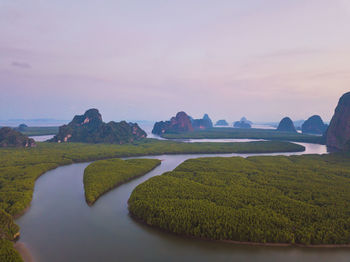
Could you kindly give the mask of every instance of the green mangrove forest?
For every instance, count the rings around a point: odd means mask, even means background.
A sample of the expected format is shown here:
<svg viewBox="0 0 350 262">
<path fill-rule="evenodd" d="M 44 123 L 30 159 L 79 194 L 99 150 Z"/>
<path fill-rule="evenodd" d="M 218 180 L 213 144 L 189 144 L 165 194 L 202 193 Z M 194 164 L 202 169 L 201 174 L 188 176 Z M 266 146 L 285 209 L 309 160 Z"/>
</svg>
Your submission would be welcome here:
<svg viewBox="0 0 350 262">
<path fill-rule="evenodd" d="M 325 143 L 324 138 L 320 136 L 288 132 L 284 132 L 271 129 L 262 129 L 250 128 L 246 129 L 240 128 L 211 128 L 209 129 L 201 130 L 197 130 L 190 132 L 168 133 L 162 135 L 162 137 L 170 139 L 261 139 L 270 140 L 289 141 L 310 143 L 323 144 Z"/>
<path fill-rule="evenodd" d="M 147 173 L 162 163 L 157 159 L 132 159 L 124 160 L 116 158 L 115 159 L 101 160 L 95 162 L 91 164 L 85 169 L 83 181 L 84 183 L 85 197 L 88 204 L 91 205 L 102 195 L 108 191 L 130 180 L 141 176 Z"/>
<path fill-rule="evenodd" d="M 292 143 L 275 141 L 271 142 L 227 143 L 183 143 L 168 141 L 163 141 L 152 139 L 144 139 L 144 140 L 125 145 L 105 144 L 69 143 L 37 143 L 37 146 L 32 148 L 0 148 L 0 238 L 1 240 L 0 257 L 13 255 L 15 260 L 17 252 L 13 249 L 11 241 L 18 236 L 18 228 L 13 221 L 14 217 L 20 215 L 30 204 L 33 192 L 35 180 L 44 173 L 59 166 L 80 162 L 85 162 L 110 158 L 150 155 L 166 154 L 217 153 L 259 153 L 282 152 L 293 152 L 304 151 L 305 147 Z"/>
<path fill-rule="evenodd" d="M 280 243 L 309 245 L 350 244 L 350 155 L 344 155 L 332 154 L 330 155 L 273 156 L 263 156 L 244 158 L 239 157 L 221 158 L 220 157 L 191 159 L 184 162 L 174 170 L 152 178 L 136 187 L 129 200 L 129 210 L 137 218 L 152 226 L 181 235 L 205 239 L 248 242 L 269 243 Z"/>
</svg>

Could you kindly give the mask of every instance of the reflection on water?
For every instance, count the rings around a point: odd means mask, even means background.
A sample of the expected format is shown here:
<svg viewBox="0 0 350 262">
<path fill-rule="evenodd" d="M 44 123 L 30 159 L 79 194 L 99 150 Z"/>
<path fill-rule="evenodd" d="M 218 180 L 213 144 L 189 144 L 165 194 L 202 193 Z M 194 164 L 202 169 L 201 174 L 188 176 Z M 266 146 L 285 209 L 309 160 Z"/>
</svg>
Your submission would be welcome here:
<svg viewBox="0 0 350 262">
<path fill-rule="evenodd" d="M 85 203 L 83 187 L 83 172 L 88 163 L 75 164 L 58 168 L 39 178 L 36 184 L 31 208 L 25 215 L 17 220 L 21 228 L 21 237 L 20 241 L 26 244 L 38 262 L 73 261 L 204 261 L 318 261 L 349 261 L 350 249 L 331 249 L 283 247 L 262 247 L 235 245 L 190 239 L 168 234 L 158 230 L 139 223 L 130 218 L 127 207 L 127 201 L 133 189 L 139 184 L 152 177 L 173 169 L 188 158 L 204 157 L 195 153 L 194 155 L 164 155 L 148 157 L 163 160 L 161 165 L 146 175 L 121 186 L 103 196 L 91 208 Z M 307 147 L 307 153 L 326 153 L 325 146 L 299 143 Z M 204 156 L 236 156 L 241 154 L 210 154 Z M 245 154 L 244 157 L 255 154 Z"/>
</svg>

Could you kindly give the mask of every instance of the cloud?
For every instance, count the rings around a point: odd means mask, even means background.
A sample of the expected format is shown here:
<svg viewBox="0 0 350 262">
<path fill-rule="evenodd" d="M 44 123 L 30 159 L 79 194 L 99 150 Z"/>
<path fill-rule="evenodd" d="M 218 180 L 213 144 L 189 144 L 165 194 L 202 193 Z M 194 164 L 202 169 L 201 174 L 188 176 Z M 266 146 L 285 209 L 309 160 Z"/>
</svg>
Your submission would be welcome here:
<svg viewBox="0 0 350 262">
<path fill-rule="evenodd" d="M 30 69 L 31 67 L 32 66 L 28 63 L 24 62 L 13 61 L 11 65 L 15 67 L 16 67 L 24 69 Z"/>
</svg>

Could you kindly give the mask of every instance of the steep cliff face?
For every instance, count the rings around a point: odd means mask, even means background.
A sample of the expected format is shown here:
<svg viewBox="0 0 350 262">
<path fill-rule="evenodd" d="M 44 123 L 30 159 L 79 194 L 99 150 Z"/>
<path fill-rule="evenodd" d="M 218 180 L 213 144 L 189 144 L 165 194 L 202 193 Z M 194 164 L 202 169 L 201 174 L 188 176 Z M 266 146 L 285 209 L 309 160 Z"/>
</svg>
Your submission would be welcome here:
<svg viewBox="0 0 350 262">
<path fill-rule="evenodd" d="M 326 142 L 327 146 L 333 149 L 346 151 L 350 150 L 350 91 L 341 97 L 336 108 L 328 129 L 326 136 Z"/>
<path fill-rule="evenodd" d="M 0 129 L 0 147 L 32 147 L 36 146 L 36 145 L 34 140 L 13 129 L 8 127 L 4 127 Z"/>
<path fill-rule="evenodd" d="M 145 138 L 146 134 L 136 123 L 128 123 L 124 121 L 118 122 L 112 121 L 108 123 L 103 123 L 101 115 L 97 109 L 91 109 L 86 111 L 84 115 L 76 115 L 68 125 L 64 125 L 59 128 L 59 133 L 50 142 L 76 142 L 99 143 L 111 143 L 122 144 Z"/>
<path fill-rule="evenodd" d="M 292 120 L 288 117 L 286 117 L 281 120 L 277 129 L 279 131 L 288 132 L 292 132 L 296 133 L 297 132 L 294 125 Z"/>
<path fill-rule="evenodd" d="M 164 121 L 156 122 L 153 128 L 152 133 L 159 135 L 166 133 L 173 133 L 182 132 L 193 131 L 193 129 L 192 122 L 190 118 L 185 112 L 181 111 L 176 114 L 176 116 L 171 118 L 170 121 Z"/>
<path fill-rule="evenodd" d="M 302 133 L 314 134 L 318 134 L 320 135 L 324 134 L 328 126 L 325 124 L 324 123 L 322 119 L 319 115 L 316 115 L 312 116 L 303 123 L 302 128 Z"/>
</svg>

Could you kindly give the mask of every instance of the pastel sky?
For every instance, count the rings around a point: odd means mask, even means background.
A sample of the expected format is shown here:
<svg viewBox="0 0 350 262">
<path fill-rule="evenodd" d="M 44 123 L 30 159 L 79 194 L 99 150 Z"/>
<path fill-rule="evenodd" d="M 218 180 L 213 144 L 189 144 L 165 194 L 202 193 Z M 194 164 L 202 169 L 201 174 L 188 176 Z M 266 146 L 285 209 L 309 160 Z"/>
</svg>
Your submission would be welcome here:
<svg viewBox="0 0 350 262">
<path fill-rule="evenodd" d="M 350 0 L 295 0 L 291 1 L 271 0 L 127 0 L 123 1 L 111 0 L 98 1 L 84 0 L 0 0 L 0 119 L 19 118 L 46 118 L 71 119 L 74 114 L 80 114 L 90 107 L 98 108 L 106 120 L 154 120 L 167 119 L 181 109 L 196 117 L 200 117 L 206 112 L 215 120 L 224 118 L 231 121 L 244 116 L 254 121 L 277 121 L 287 115 L 297 121 L 318 113 L 326 120 L 330 119 L 340 95 L 350 90 Z"/>
</svg>

